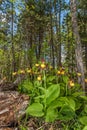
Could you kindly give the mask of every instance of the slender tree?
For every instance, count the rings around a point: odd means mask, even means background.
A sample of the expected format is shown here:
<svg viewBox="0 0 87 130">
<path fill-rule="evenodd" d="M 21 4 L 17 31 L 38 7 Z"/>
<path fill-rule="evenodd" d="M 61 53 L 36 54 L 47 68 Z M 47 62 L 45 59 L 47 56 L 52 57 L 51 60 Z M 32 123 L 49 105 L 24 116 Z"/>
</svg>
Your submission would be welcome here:
<svg viewBox="0 0 87 130">
<path fill-rule="evenodd" d="M 76 4 L 76 0 L 70 0 L 71 14 L 72 19 L 72 23 L 74 38 L 76 43 L 75 50 L 75 54 L 77 65 L 77 70 L 80 74 L 81 72 L 81 76 L 78 77 L 78 81 L 82 86 L 84 92 L 85 90 L 85 86 L 84 77 L 85 79 L 84 73 L 84 69 L 82 55 L 82 54 L 81 39 L 80 39 L 78 27 L 77 20 L 77 15 Z"/>
<path fill-rule="evenodd" d="M 59 36 L 58 35 L 59 38 L 59 58 L 58 65 L 61 66 L 61 0 L 59 0 L 59 34 L 58 32 Z"/>
<path fill-rule="evenodd" d="M 12 69 L 15 73 L 16 69 L 15 66 L 16 68 L 15 61 L 15 55 L 14 42 L 14 35 L 13 37 L 14 31 L 14 9 L 13 0 L 11 3 L 11 34 L 12 48 L 12 68 L 14 69 Z"/>
</svg>

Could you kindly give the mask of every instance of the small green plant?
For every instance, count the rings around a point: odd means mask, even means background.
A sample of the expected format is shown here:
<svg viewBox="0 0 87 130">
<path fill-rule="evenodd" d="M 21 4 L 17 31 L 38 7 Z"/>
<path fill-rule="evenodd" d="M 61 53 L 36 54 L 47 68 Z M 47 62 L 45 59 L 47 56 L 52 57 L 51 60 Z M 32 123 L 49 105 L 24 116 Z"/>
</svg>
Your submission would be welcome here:
<svg viewBox="0 0 87 130">
<path fill-rule="evenodd" d="M 30 97 L 30 102 L 28 107 L 26 110 L 27 117 L 28 116 L 40 117 L 47 122 L 53 122 L 56 120 L 61 120 L 62 122 L 68 122 L 67 127 L 67 129 L 77 130 L 80 129 L 80 128 L 85 130 L 87 126 L 86 127 L 87 109 L 86 111 L 87 106 L 85 105 L 87 102 L 87 97 L 85 96 L 83 96 L 83 92 L 81 90 L 80 85 L 74 82 L 74 80 L 69 78 L 67 70 L 63 69 L 65 68 L 55 69 L 55 70 L 44 62 L 37 64 L 32 68 L 32 77 L 30 72 L 29 76 L 30 78 L 27 79 L 20 84 L 19 89 L 22 93 L 23 92 L 27 93 Z M 76 122 L 78 124 L 78 128 L 76 124 Z M 73 125 L 75 128 L 77 129 L 73 129 Z M 65 127 L 64 125 L 62 126 Z M 65 124 L 67 123 L 63 123 Z M 71 122 L 71 126 L 70 124 Z"/>
<path fill-rule="evenodd" d="M 20 130 L 27 130 L 27 128 L 26 128 L 22 125 L 20 125 Z"/>
</svg>

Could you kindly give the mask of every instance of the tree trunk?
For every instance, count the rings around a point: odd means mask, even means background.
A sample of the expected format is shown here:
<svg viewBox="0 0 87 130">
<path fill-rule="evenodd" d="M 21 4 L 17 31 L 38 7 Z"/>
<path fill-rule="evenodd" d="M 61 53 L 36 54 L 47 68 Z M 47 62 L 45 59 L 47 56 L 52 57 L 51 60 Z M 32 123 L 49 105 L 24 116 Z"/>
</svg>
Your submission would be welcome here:
<svg viewBox="0 0 87 130">
<path fill-rule="evenodd" d="M 72 25 L 74 37 L 76 45 L 75 48 L 75 54 L 77 67 L 77 71 L 82 74 L 81 75 L 81 76 L 78 77 L 78 81 L 81 85 L 83 89 L 84 93 L 85 91 L 85 86 L 84 77 L 85 79 L 84 72 L 84 65 L 83 64 L 82 53 L 81 40 L 79 34 L 78 26 L 77 21 L 77 19 L 76 12 L 77 14 L 76 9 L 76 0 L 70 0 L 71 13 L 72 21 Z"/>
<path fill-rule="evenodd" d="M 86 70 L 86 74 L 87 72 L 87 43 L 85 43 L 85 60 Z"/>
<path fill-rule="evenodd" d="M 60 0 L 56 2 L 55 3 L 55 8 L 54 6 L 55 16 L 55 20 L 56 34 L 56 44 L 55 48 L 57 60 L 57 66 L 61 66 L 61 0 Z"/>
<path fill-rule="evenodd" d="M 11 29 L 11 36 L 12 40 L 11 38 L 12 42 L 12 71 L 16 72 L 14 71 L 16 71 L 15 62 L 15 58 L 14 45 L 13 39 L 14 27 L 13 23 L 14 21 L 14 20 L 13 7 L 14 9 L 13 5 L 13 1 L 11 4 L 12 17 L 12 19 L 11 24 L 12 22 Z"/>
<path fill-rule="evenodd" d="M 53 36 L 53 28 L 52 23 L 53 25 L 52 12 L 52 4 L 50 0 L 50 9 L 51 7 L 50 12 L 50 24 L 51 36 L 50 42 L 51 46 L 52 56 L 52 65 L 54 69 L 55 66 L 55 62 L 54 49 Z"/>
<path fill-rule="evenodd" d="M 61 0 L 59 0 L 59 62 L 58 60 L 59 64 L 58 62 L 59 66 L 61 66 Z"/>
</svg>

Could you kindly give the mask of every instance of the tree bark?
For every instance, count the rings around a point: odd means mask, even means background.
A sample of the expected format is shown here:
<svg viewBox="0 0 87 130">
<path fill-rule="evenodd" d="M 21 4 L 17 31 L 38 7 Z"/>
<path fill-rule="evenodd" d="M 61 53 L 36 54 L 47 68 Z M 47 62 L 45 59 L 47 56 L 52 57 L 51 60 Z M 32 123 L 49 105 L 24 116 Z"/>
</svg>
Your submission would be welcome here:
<svg viewBox="0 0 87 130">
<path fill-rule="evenodd" d="M 14 45 L 14 41 L 13 43 L 14 37 L 13 39 L 14 35 L 13 37 L 14 31 L 14 14 L 13 13 L 14 9 L 13 11 L 14 6 L 13 5 L 13 0 L 11 4 L 11 8 L 12 14 L 11 13 L 12 17 L 11 25 L 12 23 L 11 28 L 11 34 L 12 46 L 12 71 L 16 72 L 14 71 L 16 71 L 15 65 L 16 67 L 15 62 L 15 54 Z"/>
<path fill-rule="evenodd" d="M 58 63 L 60 67 L 61 65 L 61 0 L 59 0 L 59 60 Z"/>
<path fill-rule="evenodd" d="M 70 0 L 71 13 L 72 21 L 72 25 L 73 31 L 75 42 L 76 43 L 75 46 L 75 54 L 77 67 L 77 71 L 82 74 L 81 75 L 81 76 L 78 77 L 78 81 L 81 85 L 83 89 L 84 93 L 85 91 L 85 86 L 84 77 L 85 79 L 84 72 L 84 65 L 83 64 L 82 53 L 81 40 L 79 34 L 78 26 L 77 21 L 77 15 L 76 4 L 76 0 Z"/>
<path fill-rule="evenodd" d="M 54 48 L 53 35 L 53 28 L 52 23 L 53 25 L 52 12 L 52 4 L 50 0 L 50 25 L 51 37 L 50 41 L 52 54 L 52 65 L 54 69 L 55 65 L 55 59 L 54 52 Z"/>
</svg>

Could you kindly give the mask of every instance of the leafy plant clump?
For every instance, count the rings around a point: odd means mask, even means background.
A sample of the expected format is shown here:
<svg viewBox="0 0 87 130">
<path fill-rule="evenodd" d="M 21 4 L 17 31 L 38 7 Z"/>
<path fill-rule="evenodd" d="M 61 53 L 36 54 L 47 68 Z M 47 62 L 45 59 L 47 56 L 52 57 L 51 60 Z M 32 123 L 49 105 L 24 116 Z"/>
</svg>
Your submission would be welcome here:
<svg viewBox="0 0 87 130">
<path fill-rule="evenodd" d="M 45 61 L 42 62 L 38 64 L 35 64 L 33 68 L 31 69 L 27 69 L 26 71 L 27 75 L 27 79 L 22 82 L 19 86 L 19 90 L 29 95 L 30 96 L 30 100 L 28 108 L 26 109 L 26 113 L 27 117 L 30 116 L 41 118 L 46 122 L 50 122 L 61 121 L 61 124 L 64 128 L 67 127 L 67 130 L 69 129 L 76 130 L 81 129 L 85 130 L 87 128 L 87 124 L 86 120 L 87 116 L 87 104 L 86 106 L 87 101 L 87 97 L 82 95 L 84 94 L 83 93 L 79 84 L 75 83 L 77 82 L 73 80 L 75 79 L 68 78 L 70 77 L 66 69 L 62 67 L 61 67 L 58 69 L 53 69 L 52 66 L 48 65 Z"/>
</svg>

